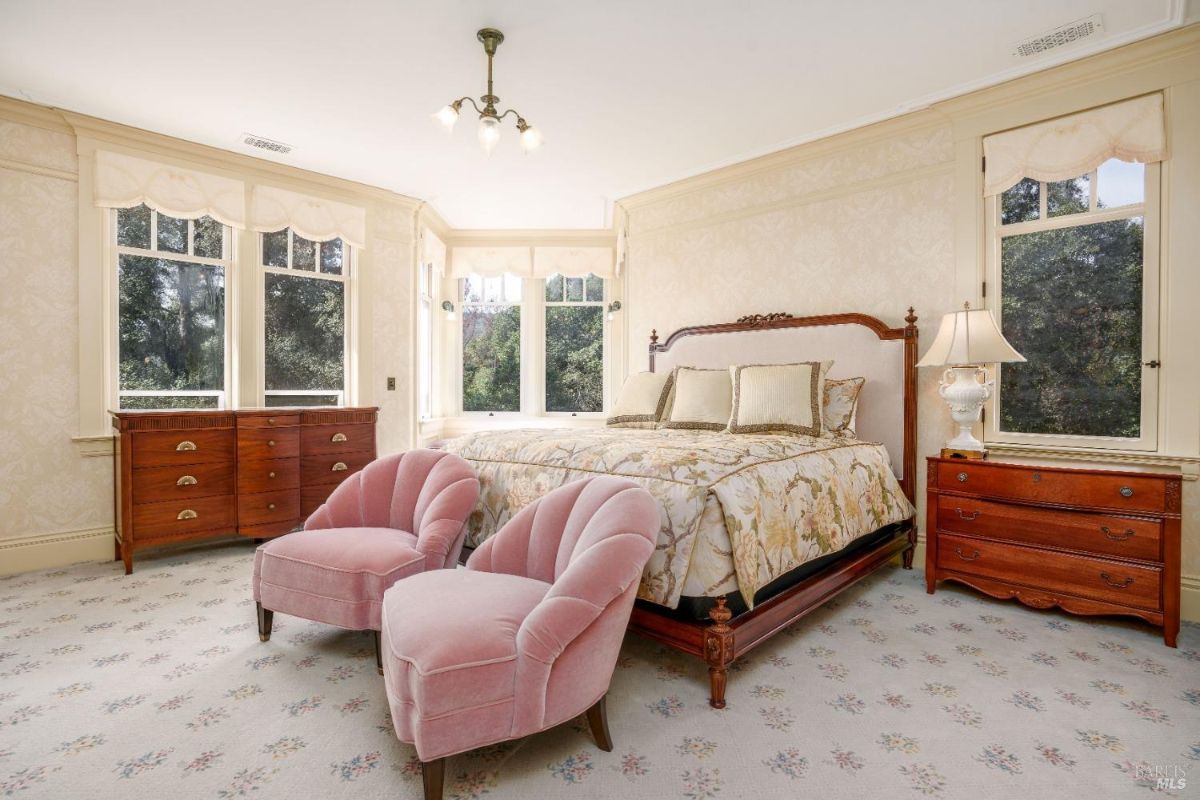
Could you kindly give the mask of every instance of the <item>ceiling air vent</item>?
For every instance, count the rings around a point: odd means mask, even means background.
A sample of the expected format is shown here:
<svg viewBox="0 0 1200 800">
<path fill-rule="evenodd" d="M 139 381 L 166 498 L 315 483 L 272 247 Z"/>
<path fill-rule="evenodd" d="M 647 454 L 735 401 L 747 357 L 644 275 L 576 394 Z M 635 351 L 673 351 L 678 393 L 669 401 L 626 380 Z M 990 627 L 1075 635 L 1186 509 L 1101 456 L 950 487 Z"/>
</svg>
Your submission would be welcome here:
<svg viewBox="0 0 1200 800">
<path fill-rule="evenodd" d="M 1017 44 L 1014 51 L 1015 55 L 1023 57 L 1035 56 L 1056 48 L 1070 44 L 1092 36 L 1103 30 L 1103 23 L 1100 15 L 1096 14 L 1086 18 L 1061 26 L 1046 33 L 1024 40 Z"/>
<path fill-rule="evenodd" d="M 249 146 L 281 154 L 286 154 L 292 151 L 292 146 L 287 144 L 248 133 L 243 133 L 243 143 Z"/>
</svg>

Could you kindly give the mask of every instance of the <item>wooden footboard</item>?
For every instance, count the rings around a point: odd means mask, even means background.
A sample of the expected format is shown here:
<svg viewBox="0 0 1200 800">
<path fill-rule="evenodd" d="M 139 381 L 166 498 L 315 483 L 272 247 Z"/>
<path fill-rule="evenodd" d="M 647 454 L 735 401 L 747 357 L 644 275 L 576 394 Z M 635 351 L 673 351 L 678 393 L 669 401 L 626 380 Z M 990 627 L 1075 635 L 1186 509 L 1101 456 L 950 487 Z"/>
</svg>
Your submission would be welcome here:
<svg viewBox="0 0 1200 800">
<path fill-rule="evenodd" d="M 911 568 L 912 552 L 915 547 L 915 518 L 900 525 L 894 535 L 870 547 L 833 562 L 821 571 L 768 599 L 734 618 L 721 597 L 710 613 L 711 623 L 678 619 L 652 607 L 636 606 L 631 617 L 630 630 L 679 651 L 703 658 L 708 665 L 710 676 L 710 706 L 724 708 L 728 668 L 732 662 L 899 555 L 905 568 Z"/>
</svg>

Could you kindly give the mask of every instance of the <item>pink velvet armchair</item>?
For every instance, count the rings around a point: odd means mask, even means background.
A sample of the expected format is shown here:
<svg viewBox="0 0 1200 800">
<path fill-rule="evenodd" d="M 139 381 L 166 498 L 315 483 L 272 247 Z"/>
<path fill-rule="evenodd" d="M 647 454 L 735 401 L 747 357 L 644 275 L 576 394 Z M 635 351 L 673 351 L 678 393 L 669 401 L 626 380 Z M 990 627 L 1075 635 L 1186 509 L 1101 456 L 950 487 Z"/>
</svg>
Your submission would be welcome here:
<svg viewBox="0 0 1200 800">
<path fill-rule="evenodd" d="M 306 521 L 303 531 L 277 538 L 257 548 L 253 579 L 253 596 L 257 606 L 260 639 L 267 642 L 272 632 L 273 615 L 276 611 L 354 630 L 373 630 L 378 660 L 382 596 L 398 580 L 430 570 L 452 569 L 457 563 L 465 534 L 465 522 L 479 495 L 479 482 L 469 464 L 457 455 L 441 451 L 419 449 L 378 459 L 344 481 Z"/>
<path fill-rule="evenodd" d="M 520 511 L 471 555 L 465 570 L 429 572 L 400 581 L 384 594 L 382 633 L 385 685 L 394 726 L 400 740 L 414 744 L 422 764 L 426 800 L 441 799 L 446 756 L 545 730 L 585 713 L 599 748 L 611 750 L 604 702 L 642 572 L 651 555 L 660 526 L 658 507 L 649 492 L 627 479 L 606 476 L 586 479 L 560 487 Z"/>
</svg>

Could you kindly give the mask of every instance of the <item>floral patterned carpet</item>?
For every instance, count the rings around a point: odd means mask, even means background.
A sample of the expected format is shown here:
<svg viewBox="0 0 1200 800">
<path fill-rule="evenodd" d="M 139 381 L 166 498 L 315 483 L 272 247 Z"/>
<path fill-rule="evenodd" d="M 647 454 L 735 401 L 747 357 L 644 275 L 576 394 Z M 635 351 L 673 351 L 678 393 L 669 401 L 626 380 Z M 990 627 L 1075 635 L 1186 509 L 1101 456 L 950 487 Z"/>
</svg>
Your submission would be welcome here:
<svg viewBox="0 0 1200 800">
<path fill-rule="evenodd" d="M 448 766 L 446 798 L 778 798 L 1004 798 L 1200 796 L 1200 628 L 1185 625 L 1178 650 L 1167 649 L 1149 627 L 1034 611 L 948 586 L 926 596 L 920 571 L 883 570 L 755 651 L 731 675 L 728 708 L 719 712 L 706 705 L 707 678 L 702 664 L 630 636 L 621 655 L 608 705 L 616 750 L 599 752 L 580 721 L 539 736 L 458 756 Z M 119 565 L 95 564 L 0 579 L 0 796 L 27 798 L 420 798 L 421 782 L 414 751 L 393 737 L 369 636 L 278 615 L 273 640 L 259 643 L 249 589 L 252 548 L 245 542 L 141 559 L 133 576 L 121 575 Z"/>
</svg>

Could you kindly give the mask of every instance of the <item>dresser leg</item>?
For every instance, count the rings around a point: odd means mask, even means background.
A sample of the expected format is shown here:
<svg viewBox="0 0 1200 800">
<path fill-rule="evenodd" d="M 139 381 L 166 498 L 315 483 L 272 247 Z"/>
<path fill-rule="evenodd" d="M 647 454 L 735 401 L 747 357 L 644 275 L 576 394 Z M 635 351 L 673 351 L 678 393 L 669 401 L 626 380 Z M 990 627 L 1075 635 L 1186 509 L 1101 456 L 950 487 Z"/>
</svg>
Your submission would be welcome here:
<svg viewBox="0 0 1200 800">
<path fill-rule="evenodd" d="M 130 544 L 123 542 L 120 545 L 120 556 L 124 563 L 124 571 L 126 576 L 132 574 L 133 568 L 133 549 Z"/>
<path fill-rule="evenodd" d="M 926 571 L 926 593 L 931 595 L 935 593 L 936 585 L 936 577 L 934 573 L 927 568 Z"/>
<path fill-rule="evenodd" d="M 1173 619 L 1169 616 L 1164 622 L 1164 629 L 1163 634 L 1165 645 L 1172 648 L 1177 648 L 1177 638 L 1180 627 L 1180 620 L 1177 615 Z"/>
</svg>

